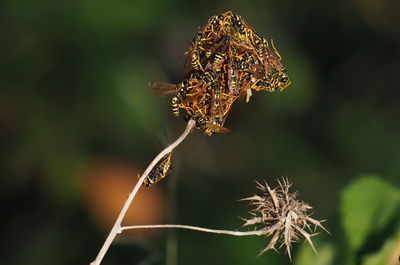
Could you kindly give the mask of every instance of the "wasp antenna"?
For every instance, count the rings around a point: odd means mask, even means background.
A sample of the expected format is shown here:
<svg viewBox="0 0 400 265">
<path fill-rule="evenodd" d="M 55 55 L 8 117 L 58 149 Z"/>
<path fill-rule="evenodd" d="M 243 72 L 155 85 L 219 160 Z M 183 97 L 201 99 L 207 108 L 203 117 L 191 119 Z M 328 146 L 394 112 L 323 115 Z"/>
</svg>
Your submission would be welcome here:
<svg viewBox="0 0 400 265">
<path fill-rule="evenodd" d="M 281 56 L 275 47 L 273 39 L 271 39 L 271 45 L 273 48 L 274 53 L 276 54 L 279 59 L 280 60 L 281 60 Z"/>
</svg>

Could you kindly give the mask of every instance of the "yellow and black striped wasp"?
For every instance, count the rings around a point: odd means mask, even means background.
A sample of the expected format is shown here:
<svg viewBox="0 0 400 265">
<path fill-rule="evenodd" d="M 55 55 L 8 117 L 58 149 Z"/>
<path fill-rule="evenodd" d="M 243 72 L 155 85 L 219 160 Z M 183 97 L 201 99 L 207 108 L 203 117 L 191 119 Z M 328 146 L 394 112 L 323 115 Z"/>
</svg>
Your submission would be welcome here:
<svg viewBox="0 0 400 265">
<path fill-rule="evenodd" d="M 182 83 L 177 84 L 173 84 L 164 82 L 158 82 L 158 81 L 150 83 L 150 87 L 154 89 L 158 95 L 164 95 L 171 94 L 175 93 L 175 96 L 172 97 L 171 102 L 171 109 L 174 116 L 179 116 L 179 110 L 182 106 L 183 101 L 186 99 L 186 96 L 189 91 L 190 87 L 190 85 L 187 79 L 186 79 L 181 82 Z"/>
<path fill-rule="evenodd" d="M 173 167 L 171 165 L 171 160 L 172 152 L 170 152 L 161 159 L 145 178 L 143 184 L 146 188 L 153 185 L 162 179 L 163 179 L 172 172 Z"/>
</svg>

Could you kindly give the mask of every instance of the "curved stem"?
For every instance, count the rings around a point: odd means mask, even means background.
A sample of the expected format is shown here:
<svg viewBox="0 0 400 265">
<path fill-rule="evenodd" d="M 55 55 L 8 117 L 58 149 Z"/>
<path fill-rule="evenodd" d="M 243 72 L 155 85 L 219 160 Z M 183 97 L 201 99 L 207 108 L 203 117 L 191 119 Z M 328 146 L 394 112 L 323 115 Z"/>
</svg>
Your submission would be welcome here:
<svg viewBox="0 0 400 265">
<path fill-rule="evenodd" d="M 224 234 L 236 236 L 249 236 L 254 235 L 258 236 L 265 235 L 266 231 L 265 230 L 245 231 L 246 232 L 238 231 L 225 230 L 211 229 L 194 226 L 189 225 L 169 224 L 159 224 L 157 225 L 143 225 L 129 226 L 125 226 L 121 227 L 121 231 L 135 229 L 145 229 L 166 228 L 171 228 L 184 229 L 197 231 L 210 233 L 219 234 Z"/>
<path fill-rule="evenodd" d="M 177 147 L 187 136 L 191 131 L 195 125 L 195 121 L 191 119 L 188 123 L 186 129 L 178 139 L 159 153 L 156 157 L 149 165 L 137 182 L 132 191 L 129 195 L 123 207 L 120 212 L 118 217 L 106 240 L 105 241 L 96 258 L 90 265 L 99 265 L 101 262 L 109 247 L 113 241 L 117 234 L 121 233 L 121 223 L 124 217 L 139 189 L 143 183 L 144 180 L 157 163 L 167 154 Z"/>
</svg>

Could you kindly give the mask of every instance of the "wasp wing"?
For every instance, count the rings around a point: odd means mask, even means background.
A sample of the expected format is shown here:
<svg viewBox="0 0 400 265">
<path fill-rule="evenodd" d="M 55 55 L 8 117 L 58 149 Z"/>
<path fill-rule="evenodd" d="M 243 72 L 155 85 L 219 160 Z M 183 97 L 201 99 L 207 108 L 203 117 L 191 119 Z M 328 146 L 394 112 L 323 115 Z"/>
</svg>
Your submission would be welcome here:
<svg viewBox="0 0 400 265">
<path fill-rule="evenodd" d="M 150 82 L 149 85 L 158 95 L 164 95 L 176 93 L 178 90 L 177 85 L 175 84 L 165 82 L 153 81 L 154 82 Z"/>
</svg>

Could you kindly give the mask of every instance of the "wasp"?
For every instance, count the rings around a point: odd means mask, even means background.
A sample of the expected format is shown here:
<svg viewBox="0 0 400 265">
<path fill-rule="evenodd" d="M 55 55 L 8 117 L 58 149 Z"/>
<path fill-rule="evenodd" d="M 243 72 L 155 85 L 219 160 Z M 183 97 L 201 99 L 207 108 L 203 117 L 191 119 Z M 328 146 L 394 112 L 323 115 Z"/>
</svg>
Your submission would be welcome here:
<svg viewBox="0 0 400 265">
<path fill-rule="evenodd" d="M 195 69 L 195 71 L 202 70 L 203 72 L 203 68 L 200 61 L 200 55 L 198 50 L 196 50 L 192 53 L 191 58 L 191 65 L 194 71 Z"/>
<path fill-rule="evenodd" d="M 202 129 L 204 134 L 210 135 L 213 133 L 217 132 L 224 133 L 229 132 L 229 129 L 225 128 L 224 125 L 225 122 L 229 113 L 234 102 L 238 97 L 230 94 L 224 94 L 220 96 L 224 99 L 219 106 L 221 107 L 221 111 L 220 115 L 210 115 L 207 122 L 203 128 Z"/>
<path fill-rule="evenodd" d="M 232 26 L 236 33 L 243 35 L 241 36 L 246 36 L 246 30 L 245 25 L 246 25 L 243 20 L 240 16 L 234 13 L 232 13 Z"/>
<path fill-rule="evenodd" d="M 216 132 L 220 132 L 224 133 L 229 132 L 229 129 L 223 127 L 223 124 L 224 120 L 219 118 L 213 118 L 211 121 L 210 118 L 205 115 L 201 114 L 198 114 L 192 117 L 196 122 L 196 126 L 202 130 L 204 134 L 210 136 L 214 133 Z"/>
<path fill-rule="evenodd" d="M 196 75 L 192 75 L 190 76 L 190 80 L 194 83 L 191 90 L 189 91 L 191 92 L 186 95 L 188 97 L 188 101 L 195 102 L 200 95 L 211 85 L 211 81 L 215 78 L 215 74 L 213 71 L 207 70 L 209 71 L 204 72 L 203 76 L 200 77 Z"/>
<path fill-rule="evenodd" d="M 217 70 L 221 68 L 226 58 L 226 53 L 228 49 L 230 42 L 230 41 L 229 37 L 224 37 L 211 49 L 209 49 L 206 53 L 206 57 L 208 58 L 212 57 L 208 62 L 205 67 L 206 70 Z"/>
<path fill-rule="evenodd" d="M 261 82 L 261 87 L 264 88 L 260 90 L 273 91 L 277 90 L 282 91 L 292 83 L 289 80 L 288 74 L 286 70 L 283 66 L 281 62 L 281 57 L 275 47 L 273 40 L 271 40 L 271 48 L 267 42 L 264 38 L 261 46 L 264 58 L 263 61 L 265 71 L 265 75 Z"/>
<path fill-rule="evenodd" d="M 279 90 L 277 91 L 281 91 L 283 90 L 291 84 L 290 80 L 289 79 L 288 74 L 286 70 L 282 68 L 277 72 L 273 74 L 272 75 L 270 83 L 270 88 L 271 86 L 272 91 Z"/>
<path fill-rule="evenodd" d="M 222 108 L 222 98 L 223 96 L 221 92 L 221 84 L 218 80 L 214 80 L 212 83 L 211 87 L 212 89 L 212 97 L 211 104 L 210 113 L 213 117 L 216 113 L 216 110 L 218 110 L 218 116 L 222 116 L 223 113 Z"/>
<path fill-rule="evenodd" d="M 147 187 L 154 185 L 156 183 L 162 179 L 163 179 L 172 172 L 171 160 L 172 152 L 170 152 L 161 159 L 156 165 L 149 173 L 144 180 L 143 185 Z M 139 175 L 138 178 L 140 177 Z"/>
<path fill-rule="evenodd" d="M 190 61 L 192 67 L 195 71 L 202 70 L 201 59 L 202 55 L 205 51 L 206 58 L 209 58 L 212 54 L 206 46 L 209 44 L 213 44 L 215 38 L 220 39 L 220 28 L 221 22 L 224 18 L 223 14 L 218 16 L 211 17 L 206 25 L 202 28 L 199 31 L 192 40 L 192 42 L 189 48 L 189 51 L 185 53 Z"/>
<path fill-rule="evenodd" d="M 217 37 L 220 37 L 221 25 L 223 24 L 223 20 L 225 19 L 224 13 L 220 15 L 211 17 L 208 22 L 203 28 L 201 31 L 205 31 L 209 33 L 210 34 L 212 34 Z"/>
<path fill-rule="evenodd" d="M 186 79 L 177 85 L 163 82 L 154 82 L 150 83 L 150 87 L 151 87 L 160 95 L 164 95 L 173 93 L 177 93 L 172 97 L 171 102 L 171 109 L 174 116 L 179 116 L 179 111 L 180 105 L 186 98 L 187 93 L 190 91 L 190 85 L 189 81 Z"/>
<path fill-rule="evenodd" d="M 238 92 L 238 74 L 237 70 L 234 70 L 231 66 L 228 70 L 227 78 L 228 90 L 230 94 L 237 94 Z"/>
<path fill-rule="evenodd" d="M 230 42 L 230 38 L 226 37 L 221 40 L 219 49 L 215 53 L 211 68 L 212 70 L 219 68 L 225 59 L 227 48 Z"/>
</svg>

